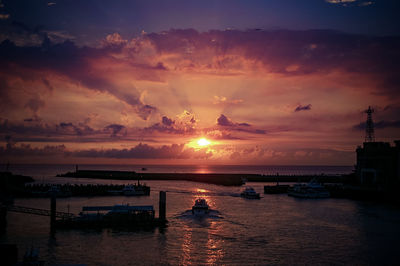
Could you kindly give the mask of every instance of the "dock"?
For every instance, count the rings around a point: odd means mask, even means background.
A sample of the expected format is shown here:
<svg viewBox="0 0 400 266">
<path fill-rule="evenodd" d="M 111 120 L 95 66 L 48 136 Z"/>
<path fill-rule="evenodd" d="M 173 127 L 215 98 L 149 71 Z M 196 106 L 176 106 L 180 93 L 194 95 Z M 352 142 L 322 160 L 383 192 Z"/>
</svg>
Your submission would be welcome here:
<svg viewBox="0 0 400 266">
<path fill-rule="evenodd" d="M 160 200 L 159 217 L 155 217 L 155 211 L 153 205 L 135 206 L 125 205 L 103 206 L 83 206 L 81 212 L 76 216 L 55 220 L 55 227 L 59 229 L 74 229 L 97 228 L 116 228 L 145 229 L 150 229 L 155 227 L 164 226 L 167 224 L 166 215 L 166 192 L 160 190 Z"/>
<path fill-rule="evenodd" d="M 50 218 L 50 224 L 51 232 L 54 233 L 56 229 L 78 229 L 101 228 L 116 228 L 139 229 L 151 229 L 157 227 L 165 227 L 168 222 L 166 218 L 166 191 L 160 191 L 159 206 L 159 216 L 155 218 L 155 211 L 152 205 L 137 206 L 125 205 L 103 206 L 83 206 L 81 211 L 78 215 L 70 213 L 61 212 L 57 212 L 56 207 L 56 198 L 55 194 L 52 195 L 50 201 L 50 210 L 34 208 L 9 204 L 10 205 L 1 204 L 2 216 L 4 218 L 6 217 L 7 211 L 51 217 Z"/>
</svg>

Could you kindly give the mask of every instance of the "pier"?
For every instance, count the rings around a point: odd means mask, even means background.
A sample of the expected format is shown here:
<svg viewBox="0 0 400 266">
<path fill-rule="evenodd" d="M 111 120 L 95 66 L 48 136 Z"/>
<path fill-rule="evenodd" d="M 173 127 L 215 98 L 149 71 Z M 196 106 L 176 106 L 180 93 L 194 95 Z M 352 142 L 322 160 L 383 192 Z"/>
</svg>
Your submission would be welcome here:
<svg viewBox="0 0 400 266">
<path fill-rule="evenodd" d="M 77 215 L 71 213 L 59 212 L 56 209 L 56 198 L 53 194 L 50 201 L 50 210 L 14 205 L 0 205 L 1 209 L 5 211 L 4 216 L 5 217 L 7 211 L 37 215 L 50 217 L 50 224 L 51 232 L 54 232 L 58 228 L 70 229 L 99 228 L 125 227 L 128 228 L 153 228 L 159 226 L 164 226 L 167 224 L 166 213 L 166 191 L 160 191 L 159 210 L 159 218 L 155 217 L 154 207 L 152 205 L 138 206 L 123 205 L 105 206 L 83 206 L 81 212 Z"/>
<path fill-rule="evenodd" d="M 119 227 L 135 229 L 141 228 L 148 229 L 160 226 L 164 226 L 167 224 L 166 213 L 166 192 L 160 190 L 159 207 L 159 218 L 155 217 L 154 207 L 149 205 L 141 206 L 120 205 L 108 206 L 86 206 L 82 207 L 82 212 L 77 216 L 66 219 L 56 220 L 55 224 L 57 228 L 72 229 L 99 228 L 108 228 Z"/>
</svg>

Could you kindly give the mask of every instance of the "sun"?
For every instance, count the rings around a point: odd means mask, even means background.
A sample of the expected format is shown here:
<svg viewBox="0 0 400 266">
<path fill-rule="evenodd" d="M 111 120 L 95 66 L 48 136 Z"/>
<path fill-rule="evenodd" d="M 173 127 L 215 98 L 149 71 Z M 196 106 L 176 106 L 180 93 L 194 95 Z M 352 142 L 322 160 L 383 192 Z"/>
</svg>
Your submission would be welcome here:
<svg viewBox="0 0 400 266">
<path fill-rule="evenodd" d="M 198 140 L 197 143 L 199 146 L 206 146 L 210 144 L 210 141 L 206 140 L 208 139 L 202 138 Z"/>
</svg>

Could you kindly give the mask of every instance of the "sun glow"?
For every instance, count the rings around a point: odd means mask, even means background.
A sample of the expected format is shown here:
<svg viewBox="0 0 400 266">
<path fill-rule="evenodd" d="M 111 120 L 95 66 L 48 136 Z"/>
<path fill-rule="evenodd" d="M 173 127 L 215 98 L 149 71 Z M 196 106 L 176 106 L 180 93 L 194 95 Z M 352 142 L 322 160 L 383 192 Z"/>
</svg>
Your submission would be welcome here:
<svg viewBox="0 0 400 266">
<path fill-rule="evenodd" d="M 197 143 L 199 146 L 206 146 L 210 144 L 210 141 L 206 140 L 208 139 L 202 138 L 198 140 Z"/>
</svg>

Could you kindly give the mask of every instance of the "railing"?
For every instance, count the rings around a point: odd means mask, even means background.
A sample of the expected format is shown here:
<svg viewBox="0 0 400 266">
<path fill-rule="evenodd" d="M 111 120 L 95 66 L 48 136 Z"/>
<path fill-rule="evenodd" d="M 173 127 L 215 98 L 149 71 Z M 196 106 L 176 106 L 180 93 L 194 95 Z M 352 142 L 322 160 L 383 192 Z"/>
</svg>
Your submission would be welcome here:
<svg viewBox="0 0 400 266">
<path fill-rule="evenodd" d="M 8 211 L 31 214 L 45 216 L 51 216 L 51 212 L 50 210 L 34 208 L 26 207 L 22 206 L 11 205 L 7 206 L 7 208 Z M 75 217 L 75 215 L 70 213 L 60 212 L 55 212 L 55 216 L 58 218 L 65 219 L 69 219 Z"/>
</svg>

